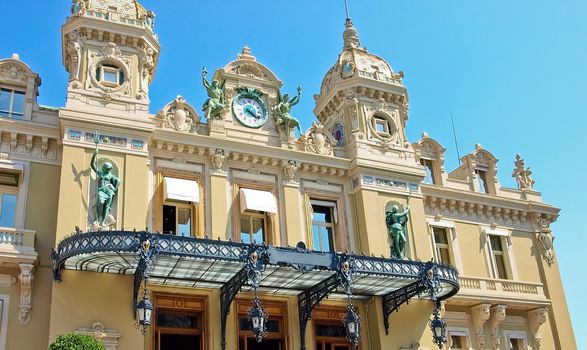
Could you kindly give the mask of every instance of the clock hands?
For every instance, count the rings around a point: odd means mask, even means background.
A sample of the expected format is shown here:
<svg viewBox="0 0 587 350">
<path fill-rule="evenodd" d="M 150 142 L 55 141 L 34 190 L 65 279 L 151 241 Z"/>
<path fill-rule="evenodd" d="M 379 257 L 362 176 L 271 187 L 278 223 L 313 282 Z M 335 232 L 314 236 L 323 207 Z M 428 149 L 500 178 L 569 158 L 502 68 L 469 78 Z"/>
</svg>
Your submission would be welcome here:
<svg viewBox="0 0 587 350">
<path fill-rule="evenodd" d="M 244 107 L 244 112 L 250 116 L 256 119 L 260 119 L 261 115 L 260 117 L 256 112 L 256 111 L 251 110 L 251 107 L 248 105 Z"/>
</svg>

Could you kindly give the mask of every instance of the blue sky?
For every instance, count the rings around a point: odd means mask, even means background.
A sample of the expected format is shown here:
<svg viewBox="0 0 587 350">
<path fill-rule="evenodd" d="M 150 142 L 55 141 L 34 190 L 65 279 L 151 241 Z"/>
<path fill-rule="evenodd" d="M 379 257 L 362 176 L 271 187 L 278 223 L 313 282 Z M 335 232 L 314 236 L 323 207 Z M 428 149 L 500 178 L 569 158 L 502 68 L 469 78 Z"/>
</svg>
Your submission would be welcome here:
<svg viewBox="0 0 587 350">
<path fill-rule="evenodd" d="M 350 12 L 363 44 L 372 52 L 386 58 L 395 70 L 406 72 L 404 82 L 410 94 L 410 117 L 406 131 L 411 142 L 418 140 L 424 130 L 446 147 L 446 169 L 453 170 L 458 163 L 450 125 L 450 113 L 454 116 L 461 155 L 473 150 L 475 143 L 480 143 L 499 159 L 499 176 L 503 186 L 516 187 L 511 175 L 515 153 L 520 153 L 534 172 L 537 190 L 541 191 L 546 202 L 562 208 L 561 216 L 553 226 L 556 250 L 579 348 L 587 348 L 587 334 L 580 331 L 587 323 L 587 304 L 582 294 L 587 287 L 583 266 L 585 226 L 580 219 L 587 208 L 583 201 L 587 194 L 584 183 L 587 172 L 585 153 L 577 148 L 587 131 L 587 20 L 587 2 L 583 0 L 550 1 L 538 0 L 515 0 L 474 1 L 464 0 L 432 1 L 350 0 Z M 317 93 L 323 76 L 335 61 L 342 47 L 342 33 L 344 26 L 344 8 L 342 0 L 305 0 L 293 1 L 257 0 L 243 1 L 144 0 L 143 5 L 157 12 L 156 28 L 162 47 L 158 70 L 151 88 L 151 112 L 155 112 L 180 93 L 195 106 L 200 106 L 206 97 L 199 78 L 202 65 L 212 71 L 234 59 L 244 44 L 248 44 L 259 61 L 268 66 L 284 83 L 284 91 L 294 92 L 299 83 L 304 89 L 302 100 L 293 113 L 301 120 L 303 129 L 309 127 L 314 118 L 312 94 Z M 70 1 L 3 1 L 0 18 L 5 30 L 0 41 L 0 57 L 8 57 L 15 51 L 43 78 L 39 100 L 43 105 L 64 106 L 67 75 L 61 63 L 60 26 L 68 14 Z"/>
</svg>

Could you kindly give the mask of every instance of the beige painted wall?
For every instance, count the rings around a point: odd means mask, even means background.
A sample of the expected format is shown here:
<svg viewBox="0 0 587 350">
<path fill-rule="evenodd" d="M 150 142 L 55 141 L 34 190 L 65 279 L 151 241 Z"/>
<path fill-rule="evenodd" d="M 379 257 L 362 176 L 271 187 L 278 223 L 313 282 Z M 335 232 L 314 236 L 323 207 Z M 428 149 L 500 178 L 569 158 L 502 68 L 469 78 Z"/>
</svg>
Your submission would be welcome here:
<svg viewBox="0 0 587 350">
<path fill-rule="evenodd" d="M 485 253 L 485 248 L 482 244 L 480 230 L 478 225 L 459 222 L 455 222 L 455 228 L 458 238 L 459 248 L 463 265 L 463 270 L 459 273 L 464 276 L 489 277 L 490 273 L 489 266 L 486 260 Z M 474 264 L 466 263 L 472 261 L 478 262 Z"/>
<path fill-rule="evenodd" d="M 9 287 L 0 287 L 0 294 L 8 294 L 10 299 L 9 302 L 8 323 L 6 347 L 7 350 L 29 349 L 33 350 L 40 349 L 46 349 L 48 342 L 49 333 L 51 289 L 52 277 L 52 270 L 47 267 L 38 267 L 34 272 L 34 277 L 32 285 L 32 303 L 31 318 L 28 325 L 22 326 L 19 322 L 20 282 L 18 281 L 19 269 L 14 269 L 0 268 L 0 274 L 9 274 L 17 278 L 17 283 Z"/>
<path fill-rule="evenodd" d="M 141 333 L 134 325 L 132 307 L 133 275 L 120 275 L 64 270 L 62 274 L 63 283 L 53 283 L 53 291 L 51 301 L 51 313 L 49 331 L 49 341 L 53 341 L 58 335 L 71 332 L 82 327 L 91 327 L 93 323 L 100 322 L 108 329 L 113 329 L 122 333 L 119 344 L 119 350 L 135 350 L 144 348 L 144 339 Z"/>
</svg>

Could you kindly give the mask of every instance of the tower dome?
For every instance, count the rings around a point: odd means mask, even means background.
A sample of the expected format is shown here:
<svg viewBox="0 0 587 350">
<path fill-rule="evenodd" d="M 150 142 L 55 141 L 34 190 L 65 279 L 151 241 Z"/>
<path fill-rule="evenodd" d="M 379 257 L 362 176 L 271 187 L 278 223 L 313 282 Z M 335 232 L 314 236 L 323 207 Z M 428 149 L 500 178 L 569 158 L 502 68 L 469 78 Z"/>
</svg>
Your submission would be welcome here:
<svg viewBox="0 0 587 350">
<path fill-rule="evenodd" d="M 392 68 L 386 60 L 376 55 L 369 53 L 366 48 L 361 46 L 358 31 L 354 26 L 351 19 L 347 18 L 345 24 L 345 30 L 343 33 L 343 50 L 339 55 L 337 62 L 332 66 L 323 79 L 320 90 L 320 96 L 324 98 L 331 90 L 334 82 L 355 77 L 369 78 L 386 82 L 391 83 L 401 84 L 401 78 L 403 74 L 395 74 Z"/>
<path fill-rule="evenodd" d="M 87 0 L 87 7 L 88 9 L 104 13 L 111 12 L 116 12 L 125 17 L 131 19 L 144 19 L 148 12 L 138 1 L 134 0 Z"/>
</svg>

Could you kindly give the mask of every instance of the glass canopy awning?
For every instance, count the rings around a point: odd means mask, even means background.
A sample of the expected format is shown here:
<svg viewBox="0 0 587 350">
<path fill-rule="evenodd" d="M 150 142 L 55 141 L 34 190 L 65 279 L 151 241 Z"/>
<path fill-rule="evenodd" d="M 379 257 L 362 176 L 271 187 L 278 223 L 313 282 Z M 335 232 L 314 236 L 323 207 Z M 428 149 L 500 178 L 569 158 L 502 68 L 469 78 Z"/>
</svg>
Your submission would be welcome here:
<svg viewBox="0 0 587 350">
<path fill-rule="evenodd" d="M 221 288 L 222 333 L 224 338 L 225 325 L 231 303 L 239 292 L 250 290 L 250 269 L 257 269 L 259 273 L 259 293 L 279 295 L 297 295 L 300 314 L 300 326 L 303 331 L 313 309 L 326 296 L 343 297 L 345 292 L 343 286 L 345 279 L 352 285 L 353 298 L 381 297 L 386 331 L 389 327 L 388 318 L 390 313 L 415 296 L 425 297 L 437 302 L 452 296 L 459 291 L 458 274 L 453 267 L 435 263 L 350 254 L 309 251 L 301 244 L 296 247 L 278 247 L 261 244 L 251 244 L 191 237 L 182 237 L 152 233 L 145 231 L 116 231 L 82 232 L 78 229 L 75 234 L 62 240 L 52 252 L 54 279 L 61 282 L 61 269 L 134 275 L 134 302 L 137 298 L 142 281 L 147 278 L 150 284 L 199 288 Z M 254 255 L 256 265 L 248 263 Z"/>
</svg>

